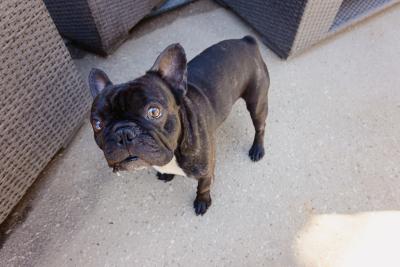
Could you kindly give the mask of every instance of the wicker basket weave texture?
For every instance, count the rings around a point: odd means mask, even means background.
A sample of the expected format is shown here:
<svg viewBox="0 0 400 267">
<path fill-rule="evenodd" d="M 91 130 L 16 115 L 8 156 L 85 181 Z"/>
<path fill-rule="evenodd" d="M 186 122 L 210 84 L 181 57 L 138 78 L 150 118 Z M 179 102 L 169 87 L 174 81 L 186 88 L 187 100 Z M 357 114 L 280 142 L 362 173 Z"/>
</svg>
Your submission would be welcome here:
<svg viewBox="0 0 400 267">
<path fill-rule="evenodd" d="M 331 29 L 337 28 L 346 23 L 352 20 L 356 17 L 363 16 L 363 14 L 369 14 L 373 11 L 385 6 L 391 3 L 395 4 L 397 0 L 343 0 L 339 10 L 336 16 L 335 21 L 331 26 Z"/>
<path fill-rule="evenodd" d="M 295 54 L 316 43 L 325 37 L 328 30 L 333 23 L 338 10 L 339 10 L 342 1 L 324 1 L 323 3 L 319 0 L 308 0 L 306 7 L 297 31 L 296 36 L 291 49 L 289 55 Z"/>
<path fill-rule="evenodd" d="M 74 65 L 71 58 L 42 1 L 38 0 L 22 1 L 2 0 L 0 4 L 1 15 L 0 22 L 0 130 L 0 222 L 3 221 L 46 165 L 71 136 L 81 123 L 90 106 L 91 98 L 89 93 Z"/>
<path fill-rule="evenodd" d="M 354 23 L 359 21 L 390 6 L 400 2 L 400 0 L 333 0 L 329 1 L 313 0 L 290 0 L 286 1 L 272 0 L 216 0 L 226 5 L 243 18 L 260 33 L 263 41 L 268 46 L 280 57 L 285 58 L 298 53 L 313 45 L 319 41 Z"/>
<path fill-rule="evenodd" d="M 86 47 L 90 47 L 96 51 L 102 51 L 102 45 L 101 38 L 98 32 L 87 1 L 85 0 L 73 0 L 69 1 L 57 0 L 44 0 L 45 3 L 59 32 L 66 38 L 79 42 Z"/>
<path fill-rule="evenodd" d="M 45 3 L 58 29 L 62 35 L 76 42 L 97 52 L 108 54 L 112 52 L 118 45 L 128 37 L 129 30 L 148 14 L 152 9 L 164 0 L 72 0 L 68 1 L 60 0 L 44 0 Z"/>
<path fill-rule="evenodd" d="M 293 55 L 305 50 L 315 44 L 319 41 L 340 31 L 362 20 L 391 6 L 400 2 L 399 0 L 348 0 L 332 1 L 308 0 L 308 2 L 296 36 L 295 41 L 291 50 L 290 55 Z"/>
<path fill-rule="evenodd" d="M 261 33 L 264 42 L 276 53 L 281 57 L 284 57 L 289 54 L 299 25 L 307 2 L 306 0 L 290 0 L 286 1 L 272 0 L 221 0 L 226 4 L 236 13 L 244 19 L 259 32 Z"/>
</svg>

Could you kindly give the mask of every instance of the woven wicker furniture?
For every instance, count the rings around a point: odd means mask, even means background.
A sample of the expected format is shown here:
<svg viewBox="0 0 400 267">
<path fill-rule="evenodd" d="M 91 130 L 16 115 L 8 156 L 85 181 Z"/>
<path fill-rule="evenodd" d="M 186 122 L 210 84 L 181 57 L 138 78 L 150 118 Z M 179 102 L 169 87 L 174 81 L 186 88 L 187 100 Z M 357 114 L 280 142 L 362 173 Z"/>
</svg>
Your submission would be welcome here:
<svg viewBox="0 0 400 267">
<path fill-rule="evenodd" d="M 2 0 L 0 6 L 0 102 L 0 223 L 3 221 L 46 165 L 77 129 L 90 106 L 91 98 L 89 92 L 73 64 L 72 60 L 45 7 L 41 0 L 18 1 L 12 0 Z"/>
<path fill-rule="evenodd" d="M 298 53 L 327 37 L 362 19 L 394 4 L 400 2 L 399 0 L 332 0 L 328 1 L 314 0 L 289 0 L 285 1 L 275 0 L 219 0 L 217 1 L 230 8 L 245 20 L 261 34 L 264 43 L 268 46 L 280 57 L 285 58 Z"/>
<path fill-rule="evenodd" d="M 100 54 L 105 55 L 110 53 L 128 37 L 129 30 L 143 18 L 156 6 L 162 2 L 162 0 L 71 0 L 67 1 L 63 0 L 44 0 L 47 7 L 61 35 L 73 41 L 79 45 Z"/>
</svg>

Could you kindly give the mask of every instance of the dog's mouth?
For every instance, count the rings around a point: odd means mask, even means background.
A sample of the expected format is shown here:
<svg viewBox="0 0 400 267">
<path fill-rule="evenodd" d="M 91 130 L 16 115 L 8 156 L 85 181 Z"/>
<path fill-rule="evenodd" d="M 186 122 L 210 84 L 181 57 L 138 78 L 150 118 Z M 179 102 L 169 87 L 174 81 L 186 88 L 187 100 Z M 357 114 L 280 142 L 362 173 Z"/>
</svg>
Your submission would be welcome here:
<svg viewBox="0 0 400 267">
<path fill-rule="evenodd" d="M 127 158 L 112 166 L 113 170 L 114 173 L 118 173 L 120 171 L 133 170 L 142 168 L 146 165 L 144 161 L 138 158 L 140 157 L 136 156 L 129 156 Z"/>
<path fill-rule="evenodd" d="M 130 162 L 137 161 L 139 158 L 136 156 L 130 156 L 128 157 L 124 160 L 121 162 Z"/>
</svg>

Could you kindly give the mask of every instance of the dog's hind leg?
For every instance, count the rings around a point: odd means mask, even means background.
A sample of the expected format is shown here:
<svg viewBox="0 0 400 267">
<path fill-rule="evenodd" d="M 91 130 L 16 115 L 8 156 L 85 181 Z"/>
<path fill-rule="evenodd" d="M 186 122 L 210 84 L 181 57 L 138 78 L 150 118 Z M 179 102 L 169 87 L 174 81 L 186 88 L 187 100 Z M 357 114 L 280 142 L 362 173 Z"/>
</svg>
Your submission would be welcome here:
<svg viewBox="0 0 400 267">
<path fill-rule="evenodd" d="M 249 86 L 246 91 L 242 96 L 246 103 L 247 108 L 250 114 L 255 130 L 255 134 L 253 143 L 251 148 L 249 151 L 249 156 L 251 160 L 256 161 L 260 160 L 264 156 L 265 152 L 264 147 L 264 138 L 266 123 L 268 112 L 268 95 L 269 81 L 268 72 L 267 75 L 263 77 L 257 82 Z"/>
</svg>

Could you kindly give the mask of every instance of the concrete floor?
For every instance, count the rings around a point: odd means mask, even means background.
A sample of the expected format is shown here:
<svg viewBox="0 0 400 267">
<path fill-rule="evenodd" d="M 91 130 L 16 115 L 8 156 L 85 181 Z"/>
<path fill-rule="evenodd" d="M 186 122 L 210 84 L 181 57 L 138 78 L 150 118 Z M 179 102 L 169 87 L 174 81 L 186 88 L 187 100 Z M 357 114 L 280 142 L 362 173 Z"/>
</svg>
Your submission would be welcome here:
<svg viewBox="0 0 400 267">
<path fill-rule="evenodd" d="M 267 155 L 260 163 L 252 163 L 247 156 L 253 134 L 251 121 L 243 103 L 239 102 L 218 133 L 216 180 L 212 190 L 213 205 L 204 217 L 195 217 L 192 207 L 196 185 L 194 180 L 179 177 L 167 184 L 156 180 L 154 170 L 146 170 L 117 177 L 107 167 L 101 152 L 95 144 L 87 121 L 68 148 L 52 162 L 35 187 L 29 201 L 27 218 L 11 231 L 0 252 L 0 266 L 400 266 L 400 256 L 397 252 L 400 238 L 400 134 L 400 6 L 396 6 L 286 62 L 279 59 L 265 46 L 260 45 L 271 74 L 270 105 L 266 139 Z M 242 37 L 247 34 L 257 35 L 235 15 L 209 1 L 200 1 L 142 24 L 133 31 L 131 39 L 126 42 L 111 56 L 105 59 L 90 55 L 76 62 L 85 77 L 91 67 L 99 67 L 107 71 L 113 82 L 122 82 L 144 73 L 152 64 L 159 52 L 170 43 L 181 42 L 190 58 L 221 39 Z"/>
</svg>

